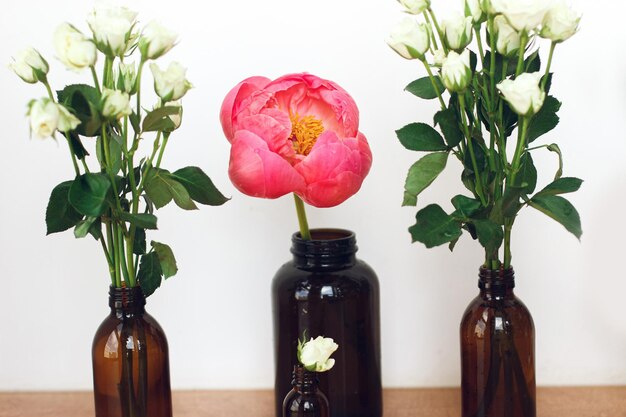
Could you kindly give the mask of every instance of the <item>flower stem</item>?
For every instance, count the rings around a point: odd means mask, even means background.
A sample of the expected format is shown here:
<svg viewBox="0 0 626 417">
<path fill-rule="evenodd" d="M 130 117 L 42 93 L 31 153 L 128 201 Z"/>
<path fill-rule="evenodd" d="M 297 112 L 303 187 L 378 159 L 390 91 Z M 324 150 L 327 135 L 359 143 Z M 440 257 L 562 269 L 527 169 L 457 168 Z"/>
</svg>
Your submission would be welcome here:
<svg viewBox="0 0 626 417">
<path fill-rule="evenodd" d="M 435 50 L 439 49 L 438 44 L 436 38 L 434 34 L 431 29 L 431 35 L 432 43 L 435 49 Z M 426 21 L 428 25 L 432 27 L 432 24 L 427 12 L 426 9 L 423 13 L 425 20 Z"/>
<path fill-rule="evenodd" d="M 447 56 L 447 54 L 449 50 L 445 42 L 444 36 L 441 30 L 435 15 L 431 8 L 428 8 L 428 13 L 429 13 L 431 17 L 436 30 L 442 44 L 442 47 Z"/>
<path fill-rule="evenodd" d="M 555 49 L 557 44 L 556 42 L 552 42 L 551 44 L 548 61 L 546 68 L 546 71 L 542 81 L 541 87 L 542 91 L 546 92 L 545 91 L 546 86 L 550 71 L 552 61 L 554 52 Z"/>
<path fill-rule="evenodd" d="M 485 57 L 482 41 L 480 34 L 480 27 L 479 27 L 474 26 L 474 30 L 476 37 L 479 53 L 481 60 L 481 65 L 483 65 Z"/>
<path fill-rule="evenodd" d="M 97 89 L 98 93 L 101 93 L 101 91 L 97 74 L 94 66 L 92 66 L 90 67 L 94 83 L 95 88 Z"/>
<path fill-rule="evenodd" d="M 424 65 L 428 74 L 434 89 L 436 93 L 442 108 L 442 110 L 445 110 L 446 108 L 445 102 L 443 101 L 442 94 L 440 91 L 438 86 L 435 80 L 435 78 L 428 64 L 425 60 L 421 60 Z"/>
<path fill-rule="evenodd" d="M 523 71 L 524 58 L 525 50 L 527 45 L 528 39 L 528 34 L 525 29 L 521 34 L 521 38 L 519 50 L 518 61 L 516 69 L 516 77 L 520 75 Z"/>
<path fill-rule="evenodd" d="M 158 157 L 155 165 L 158 170 L 160 166 L 164 151 L 167 145 L 169 139 L 170 133 L 165 133 L 164 135 L 163 142 L 160 148 Z"/>
<path fill-rule="evenodd" d="M 475 155 L 473 147 L 471 134 L 469 130 L 468 123 L 466 116 L 466 109 L 465 100 L 463 94 L 459 92 L 458 96 L 459 102 L 461 109 L 461 114 L 463 122 L 462 124 L 467 141 L 467 147 L 469 151 L 473 169 L 474 169 L 474 173 L 476 189 L 476 193 L 480 199 L 481 203 L 485 208 L 487 206 L 487 202 L 484 195 L 480 173 L 478 169 L 477 161 Z"/>
<path fill-rule="evenodd" d="M 298 219 L 301 237 L 305 240 L 311 240 L 311 236 L 307 219 L 304 203 L 300 197 L 294 193 L 294 197 Z"/>
</svg>

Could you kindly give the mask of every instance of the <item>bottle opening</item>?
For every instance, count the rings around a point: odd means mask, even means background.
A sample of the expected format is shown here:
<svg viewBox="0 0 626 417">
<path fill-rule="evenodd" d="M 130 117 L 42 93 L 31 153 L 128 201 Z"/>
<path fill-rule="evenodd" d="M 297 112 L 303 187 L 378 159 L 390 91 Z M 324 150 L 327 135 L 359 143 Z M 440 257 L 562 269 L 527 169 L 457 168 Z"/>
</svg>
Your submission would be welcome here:
<svg viewBox="0 0 626 417">
<path fill-rule="evenodd" d="M 355 259 L 355 254 L 358 249 L 355 234 L 351 231 L 340 229 L 311 229 L 312 240 L 303 240 L 299 232 L 292 235 L 292 241 L 291 252 L 299 265 L 338 266 L 354 263 Z"/>
</svg>

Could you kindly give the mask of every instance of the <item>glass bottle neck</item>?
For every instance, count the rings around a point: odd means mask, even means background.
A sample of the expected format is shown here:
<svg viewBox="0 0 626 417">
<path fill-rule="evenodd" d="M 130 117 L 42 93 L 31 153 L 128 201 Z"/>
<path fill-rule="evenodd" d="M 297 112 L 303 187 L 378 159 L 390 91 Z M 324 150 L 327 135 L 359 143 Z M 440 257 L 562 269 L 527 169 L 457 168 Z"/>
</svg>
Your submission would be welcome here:
<svg viewBox="0 0 626 417">
<path fill-rule="evenodd" d="M 358 249 L 355 234 L 349 231 L 340 229 L 312 229 L 311 234 L 312 240 L 305 240 L 301 238 L 300 233 L 296 233 L 292 235 L 292 245 L 291 249 L 295 266 L 302 269 L 340 269 L 349 267 L 356 264 L 356 253 Z"/>
<path fill-rule="evenodd" d="M 293 374 L 292 385 L 295 391 L 301 394 L 316 394 L 318 390 L 318 380 L 317 373 L 306 370 L 301 364 L 294 366 Z"/>
<path fill-rule="evenodd" d="M 109 292 L 109 305 L 111 309 L 111 314 L 118 316 L 127 316 L 137 314 L 143 314 L 145 311 L 145 307 L 146 301 L 142 290 L 139 286 L 131 288 L 116 288 L 111 286 Z"/>
<path fill-rule="evenodd" d="M 507 269 L 493 270 L 481 267 L 479 273 L 478 287 L 480 288 L 480 296 L 485 299 L 502 299 L 513 298 L 514 294 L 513 290 L 515 286 L 514 272 L 512 267 Z"/>
</svg>

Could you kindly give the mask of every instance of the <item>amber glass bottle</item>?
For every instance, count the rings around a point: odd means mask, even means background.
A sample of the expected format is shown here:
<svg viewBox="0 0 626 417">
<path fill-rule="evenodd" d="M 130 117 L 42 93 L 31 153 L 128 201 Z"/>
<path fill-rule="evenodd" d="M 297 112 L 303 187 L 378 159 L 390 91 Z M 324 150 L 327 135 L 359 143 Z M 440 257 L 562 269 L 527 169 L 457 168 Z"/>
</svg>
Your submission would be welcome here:
<svg viewBox="0 0 626 417">
<path fill-rule="evenodd" d="M 536 417 L 534 341 L 535 337 L 533 320 L 526 306 L 514 295 L 513 290 L 515 285 L 513 269 L 501 270 L 489 270 L 481 268 L 479 274 L 479 283 L 480 293 L 470 304 L 464 314 L 460 327 L 462 374 L 462 417 Z"/>
<path fill-rule="evenodd" d="M 99 327 L 94 338 L 92 350 L 94 389 L 96 417 L 172 417 L 172 412 L 169 368 L 168 347 L 165 335 L 159 324 L 145 310 L 145 299 L 140 287 L 130 288 L 115 288 L 111 287 L 109 301 L 111 312 Z"/>
<path fill-rule="evenodd" d="M 331 371 L 319 375 L 320 389 L 328 396 L 331 417 L 380 417 L 382 413 L 382 398 L 380 360 L 379 283 L 374 271 L 366 264 L 356 258 L 356 238 L 352 232 L 334 229 L 311 230 L 312 240 L 303 240 L 299 233 L 293 234 L 291 251 L 294 258 L 279 269 L 273 280 L 272 292 L 275 350 L 275 384 L 276 416 L 281 417 L 283 400 L 291 388 L 291 371 L 297 360 L 297 342 L 306 330 L 306 336 L 321 335 L 334 339 L 340 346 L 333 356 L 337 362 Z"/>
<path fill-rule="evenodd" d="M 329 417 L 330 415 L 328 398 L 318 389 L 318 373 L 308 371 L 301 365 L 294 366 L 292 381 L 292 389 L 283 400 L 282 407 L 282 417 Z"/>
</svg>

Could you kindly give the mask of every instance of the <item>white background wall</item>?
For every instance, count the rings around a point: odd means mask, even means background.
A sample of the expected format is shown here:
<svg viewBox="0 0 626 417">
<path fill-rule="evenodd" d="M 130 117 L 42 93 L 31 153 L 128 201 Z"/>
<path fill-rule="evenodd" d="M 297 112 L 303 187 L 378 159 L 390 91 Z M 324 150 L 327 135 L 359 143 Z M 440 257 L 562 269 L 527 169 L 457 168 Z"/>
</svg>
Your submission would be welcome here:
<svg viewBox="0 0 626 417">
<path fill-rule="evenodd" d="M 361 109 L 361 130 L 369 137 L 375 164 L 360 193 L 336 209 L 309 210 L 311 225 L 350 228 L 357 233 L 361 257 L 373 266 L 381 281 L 384 384 L 388 386 L 451 386 L 459 384 L 458 324 L 465 306 L 476 293 L 477 268 L 483 259 L 478 245 L 465 236 L 453 254 L 444 247 L 432 250 L 411 243 L 407 228 L 414 220 L 415 209 L 400 207 L 405 173 L 418 156 L 401 148 L 393 131 L 414 120 L 430 121 L 437 104 L 423 102 L 402 91 L 407 83 L 425 74 L 418 64 L 400 59 L 383 43 L 389 29 L 402 15 L 394 0 L 320 0 L 309 2 L 288 0 L 190 1 L 139 0 L 127 3 L 139 11 L 143 23 L 157 16 L 180 33 L 180 43 L 161 63 L 177 59 L 189 68 L 188 77 L 196 86 L 185 98 L 185 123 L 169 143 L 164 166 L 200 165 L 232 200 L 224 206 L 185 213 L 170 205 L 159 212 L 160 230 L 150 236 L 173 246 L 181 271 L 149 299 L 149 311 L 157 317 L 169 336 L 173 388 L 269 388 L 272 383 L 270 283 L 275 270 L 289 258 L 290 235 L 298 227 L 291 196 L 274 201 L 252 199 L 237 192 L 226 177 L 229 149 L 218 122 L 219 105 L 226 92 L 243 78 L 258 74 L 273 78 L 288 72 L 307 71 L 336 81 L 353 95 Z M 613 0 L 580 1 L 584 17 L 580 33 L 556 51 L 554 92 L 564 103 L 559 127 L 541 140 L 559 143 L 566 157 L 565 174 L 586 179 L 582 190 L 570 198 L 580 211 L 584 232 L 582 244 L 549 218 L 527 208 L 517 221 L 513 242 L 518 293 L 534 314 L 537 331 L 537 380 L 540 385 L 626 384 L 626 341 L 624 252 L 626 189 L 626 75 L 624 5 Z M 0 390 L 46 390 L 91 389 L 90 345 L 96 328 L 107 313 L 108 276 L 99 246 L 89 238 L 77 242 L 69 232 L 45 237 L 44 213 L 50 191 L 56 184 L 74 176 L 64 144 L 29 139 L 25 105 L 30 98 L 45 95 L 40 87 L 25 84 L 4 68 L 0 72 L 1 108 L 0 201 Z M 52 84 L 57 87 L 85 78 L 66 71 L 53 56 L 51 34 L 64 19 L 87 31 L 83 18 L 90 9 L 89 1 L 5 1 L 0 19 L 0 61 L 8 63 L 11 53 L 33 44 L 50 59 Z M 420 205 L 437 201 L 449 209 L 449 198 L 462 190 L 458 182 L 459 167 L 454 164 L 420 200 Z M 554 156 L 535 153 L 544 185 L 557 167 Z M 441 17 L 461 1 L 434 0 L 434 6 Z"/>
</svg>

